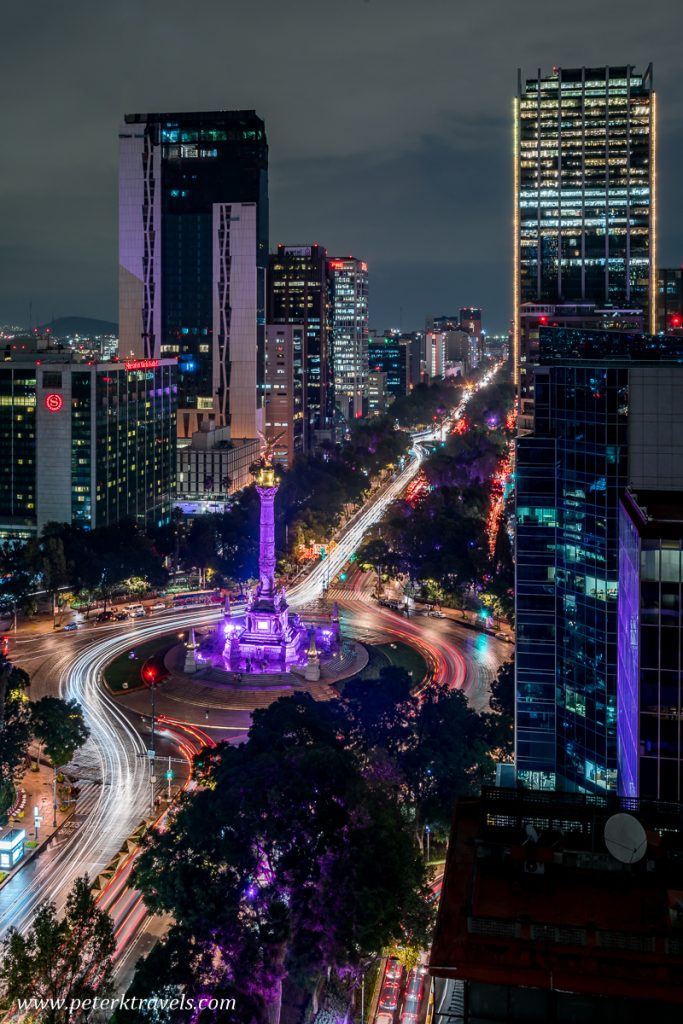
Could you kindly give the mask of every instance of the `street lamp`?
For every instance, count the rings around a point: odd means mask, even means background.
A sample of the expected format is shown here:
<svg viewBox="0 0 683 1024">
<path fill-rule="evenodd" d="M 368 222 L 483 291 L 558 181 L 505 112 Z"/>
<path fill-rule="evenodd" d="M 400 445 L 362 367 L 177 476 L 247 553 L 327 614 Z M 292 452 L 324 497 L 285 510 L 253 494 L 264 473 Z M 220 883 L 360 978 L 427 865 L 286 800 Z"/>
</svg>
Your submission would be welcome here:
<svg viewBox="0 0 683 1024">
<path fill-rule="evenodd" d="M 150 665 L 145 668 L 143 674 L 144 678 L 150 686 L 152 711 L 151 718 L 151 742 L 148 751 L 148 756 L 150 764 L 150 784 L 151 814 L 153 817 L 155 808 L 154 789 L 156 780 L 155 771 L 155 722 L 156 716 L 155 711 L 156 671 L 154 667 Z"/>
<path fill-rule="evenodd" d="M 429 825 L 425 825 L 426 841 L 426 862 L 428 863 L 430 859 L 430 842 L 431 830 Z"/>
</svg>

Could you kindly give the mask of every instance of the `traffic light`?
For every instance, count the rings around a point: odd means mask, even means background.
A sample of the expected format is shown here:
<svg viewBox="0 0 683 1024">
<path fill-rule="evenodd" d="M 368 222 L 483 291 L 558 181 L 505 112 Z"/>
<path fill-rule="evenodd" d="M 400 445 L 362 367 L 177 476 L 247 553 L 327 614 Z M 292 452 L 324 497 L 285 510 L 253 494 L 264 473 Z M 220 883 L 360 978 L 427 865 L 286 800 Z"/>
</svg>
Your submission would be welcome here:
<svg viewBox="0 0 683 1024">
<path fill-rule="evenodd" d="M 357 559 L 357 555 L 354 553 L 350 555 L 349 561 L 353 563 L 356 562 Z"/>
<path fill-rule="evenodd" d="M 325 548 L 320 548 L 320 556 L 322 560 L 326 559 L 327 555 L 327 553 Z"/>
<path fill-rule="evenodd" d="M 340 581 L 346 581 L 347 577 L 347 573 L 345 572 L 341 572 L 339 576 Z"/>
</svg>

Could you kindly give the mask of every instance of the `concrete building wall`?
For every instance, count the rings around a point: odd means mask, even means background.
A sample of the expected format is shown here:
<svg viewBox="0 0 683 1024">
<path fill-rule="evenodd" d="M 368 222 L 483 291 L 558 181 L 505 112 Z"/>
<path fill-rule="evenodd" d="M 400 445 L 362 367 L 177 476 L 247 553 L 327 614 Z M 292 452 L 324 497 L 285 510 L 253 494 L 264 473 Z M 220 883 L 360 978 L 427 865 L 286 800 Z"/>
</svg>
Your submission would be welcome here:
<svg viewBox="0 0 683 1024">
<path fill-rule="evenodd" d="M 629 383 L 629 480 L 633 489 L 649 489 L 683 491 L 683 405 L 680 397 L 683 393 L 683 367 L 668 367 L 665 372 L 656 367 L 631 369 Z"/>
</svg>

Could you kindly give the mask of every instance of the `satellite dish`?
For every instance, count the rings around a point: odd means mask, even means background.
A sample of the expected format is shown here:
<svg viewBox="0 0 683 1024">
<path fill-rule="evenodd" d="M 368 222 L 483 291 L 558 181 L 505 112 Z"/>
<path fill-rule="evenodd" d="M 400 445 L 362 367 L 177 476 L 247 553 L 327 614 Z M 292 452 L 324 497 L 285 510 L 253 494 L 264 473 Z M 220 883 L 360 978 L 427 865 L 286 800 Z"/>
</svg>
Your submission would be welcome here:
<svg viewBox="0 0 683 1024">
<path fill-rule="evenodd" d="M 643 858 L 647 849 L 647 837 L 644 828 L 636 818 L 626 813 L 617 813 L 607 820 L 604 830 L 604 839 L 608 850 L 615 859 L 626 864 L 636 863 Z"/>
</svg>

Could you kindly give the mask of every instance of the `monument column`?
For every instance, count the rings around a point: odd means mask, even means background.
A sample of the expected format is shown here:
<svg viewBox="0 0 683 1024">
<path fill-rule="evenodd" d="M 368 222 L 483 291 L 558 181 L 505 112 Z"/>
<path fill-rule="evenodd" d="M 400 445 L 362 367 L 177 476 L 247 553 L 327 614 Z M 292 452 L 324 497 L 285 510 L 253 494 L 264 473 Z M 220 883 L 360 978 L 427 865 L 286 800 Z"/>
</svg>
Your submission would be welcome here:
<svg viewBox="0 0 683 1024">
<path fill-rule="evenodd" d="M 261 469 L 256 481 L 256 488 L 260 498 L 260 538 L 259 559 L 260 597 L 266 597 L 273 598 L 275 593 L 275 571 L 276 565 L 275 542 L 274 502 L 278 487 L 275 481 L 275 475 L 272 466 L 266 466 Z"/>
</svg>

